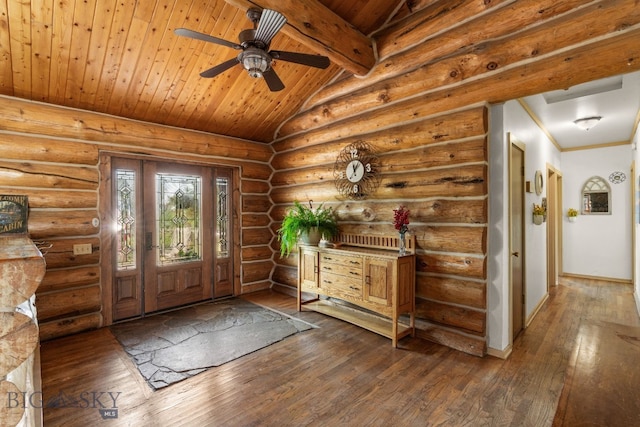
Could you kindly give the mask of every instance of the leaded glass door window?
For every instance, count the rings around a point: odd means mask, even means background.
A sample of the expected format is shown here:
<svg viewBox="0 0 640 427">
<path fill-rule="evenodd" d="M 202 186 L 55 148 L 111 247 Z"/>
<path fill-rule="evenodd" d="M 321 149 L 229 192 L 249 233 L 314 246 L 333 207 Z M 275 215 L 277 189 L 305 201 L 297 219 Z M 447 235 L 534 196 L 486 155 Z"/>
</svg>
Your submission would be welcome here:
<svg viewBox="0 0 640 427">
<path fill-rule="evenodd" d="M 136 231 L 137 227 L 136 214 L 137 203 L 136 202 L 136 170 L 117 169 L 115 174 L 116 176 L 116 208 L 117 212 L 116 217 L 117 226 L 116 230 L 117 236 L 116 240 L 118 244 L 117 249 L 117 270 L 128 270 L 135 269 L 137 265 L 136 258 L 137 251 L 136 246 Z"/>
<path fill-rule="evenodd" d="M 229 179 L 224 177 L 219 177 L 216 179 L 217 191 L 216 228 L 216 247 L 217 251 L 216 255 L 219 257 L 229 257 L 229 245 L 230 219 L 228 213 L 229 209 L 228 205 L 230 197 L 229 190 Z"/>
<path fill-rule="evenodd" d="M 232 240 L 232 219 L 230 213 L 232 210 L 231 171 L 227 170 L 216 170 L 214 198 L 215 202 L 215 222 L 214 226 L 215 230 L 214 263 L 214 297 L 221 297 L 233 294 L 233 273 Z"/>
<path fill-rule="evenodd" d="M 178 262 L 185 262 L 200 261 L 202 256 L 201 239 L 202 232 L 201 227 L 202 219 L 201 215 L 202 209 L 201 205 L 202 197 L 201 191 L 202 185 L 202 178 L 198 176 L 176 175 L 158 173 L 156 177 L 157 203 L 156 222 L 156 231 L 158 238 L 157 265 L 166 265 Z"/>
<path fill-rule="evenodd" d="M 141 245 L 144 227 L 143 218 L 143 208 L 141 185 L 141 164 L 138 160 L 114 158 L 112 162 L 112 209 L 113 227 L 112 254 L 113 276 L 111 293 L 112 297 L 112 318 L 117 320 L 139 316 L 143 314 L 142 251 Z"/>
</svg>

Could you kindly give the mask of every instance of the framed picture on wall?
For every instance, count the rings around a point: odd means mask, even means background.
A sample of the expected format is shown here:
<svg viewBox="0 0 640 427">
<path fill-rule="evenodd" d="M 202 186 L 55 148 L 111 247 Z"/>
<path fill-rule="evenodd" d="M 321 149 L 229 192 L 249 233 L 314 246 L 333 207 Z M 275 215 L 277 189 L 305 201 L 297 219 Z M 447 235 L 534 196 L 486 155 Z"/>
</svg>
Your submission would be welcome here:
<svg viewBox="0 0 640 427">
<path fill-rule="evenodd" d="M 9 233 L 27 233 L 28 200 L 27 196 L 19 195 L 0 195 L 0 234 Z"/>
</svg>

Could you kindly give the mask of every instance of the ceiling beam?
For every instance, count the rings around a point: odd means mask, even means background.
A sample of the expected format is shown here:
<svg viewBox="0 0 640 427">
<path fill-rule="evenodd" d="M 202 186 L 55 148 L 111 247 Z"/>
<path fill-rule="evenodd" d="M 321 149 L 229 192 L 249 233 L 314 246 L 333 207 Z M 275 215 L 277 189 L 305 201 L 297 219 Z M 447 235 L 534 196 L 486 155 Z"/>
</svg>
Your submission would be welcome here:
<svg viewBox="0 0 640 427">
<path fill-rule="evenodd" d="M 282 13 L 287 19 L 287 25 L 280 31 L 289 37 L 303 44 L 315 52 L 327 56 L 331 61 L 347 71 L 357 75 L 366 75 L 377 62 L 372 39 L 361 33 L 355 28 L 332 11 L 316 0 L 224 0 L 229 4 L 242 9 L 253 7 L 264 9 L 271 9 Z"/>
</svg>

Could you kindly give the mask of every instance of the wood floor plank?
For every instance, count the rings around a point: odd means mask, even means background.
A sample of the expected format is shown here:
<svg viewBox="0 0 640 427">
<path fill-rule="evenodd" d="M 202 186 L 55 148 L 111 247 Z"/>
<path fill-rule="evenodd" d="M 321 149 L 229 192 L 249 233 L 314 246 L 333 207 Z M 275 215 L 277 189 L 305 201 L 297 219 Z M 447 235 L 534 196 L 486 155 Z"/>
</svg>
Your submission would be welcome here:
<svg viewBox="0 0 640 427">
<path fill-rule="evenodd" d="M 330 425 L 405 426 L 428 425 L 513 425 L 558 426 L 579 423 L 580 412 L 566 396 L 577 383 L 576 376 L 585 366 L 576 355 L 586 344 L 584 334 L 593 329 L 584 326 L 604 323 L 640 327 L 631 286 L 622 284 L 563 278 L 530 326 L 516 339 L 510 359 L 479 358 L 416 338 L 406 337 L 400 340 L 398 350 L 391 347 L 388 339 L 345 322 L 314 312 L 296 312 L 296 298 L 268 291 L 245 295 L 246 299 L 320 326 L 161 390 L 151 391 L 108 328 L 42 343 L 41 351 L 44 401 L 57 396 L 85 396 L 75 408 L 44 408 L 45 426 L 85 426 L 89 425 L 128 426 L 273 426 Z M 109 406 L 108 392 L 117 393 L 117 418 L 103 420 L 96 406 Z M 622 384 L 629 388 L 635 387 L 610 375 L 597 380 L 608 387 L 593 388 L 592 395 L 597 398 L 598 392 Z M 636 396 L 640 394 L 637 388 L 619 392 Z M 611 409 L 601 405 L 597 408 L 604 417 Z M 92 393 L 106 393 L 95 403 Z M 615 355 L 604 347 L 599 353 Z"/>
<path fill-rule="evenodd" d="M 571 358 L 564 387 L 554 422 L 554 426 L 571 426 L 584 424 L 584 420 L 589 420 L 590 425 L 623 426 L 639 425 L 640 419 L 640 401 L 637 396 L 640 391 L 640 370 L 637 366 L 637 360 L 640 353 L 640 327 L 607 322 L 582 321 L 579 329 L 578 340 Z M 607 381 L 612 377 L 616 377 L 616 381 Z"/>
</svg>

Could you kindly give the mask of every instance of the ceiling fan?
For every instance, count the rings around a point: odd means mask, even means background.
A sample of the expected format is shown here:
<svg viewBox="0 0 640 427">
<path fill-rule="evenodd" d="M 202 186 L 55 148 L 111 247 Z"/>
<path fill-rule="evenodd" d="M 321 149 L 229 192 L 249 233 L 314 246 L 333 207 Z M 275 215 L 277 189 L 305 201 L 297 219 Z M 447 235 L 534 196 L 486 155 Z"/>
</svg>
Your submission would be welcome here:
<svg viewBox="0 0 640 427">
<path fill-rule="evenodd" d="M 273 50 L 268 51 L 270 43 L 273 38 L 286 23 L 286 18 L 279 12 L 267 9 L 250 8 L 247 12 L 247 17 L 254 23 L 254 28 L 241 31 L 239 35 L 239 44 L 184 28 L 174 29 L 177 35 L 188 37 L 203 41 L 214 43 L 241 51 L 236 58 L 231 59 L 200 73 L 201 77 L 212 78 L 224 72 L 237 64 L 241 64 L 248 72 L 251 77 L 258 78 L 263 77 L 271 91 L 281 91 L 285 86 L 272 67 L 273 60 L 280 60 L 323 69 L 327 68 L 330 64 L 329 59 L 325 56 Z"/>
</svg>

